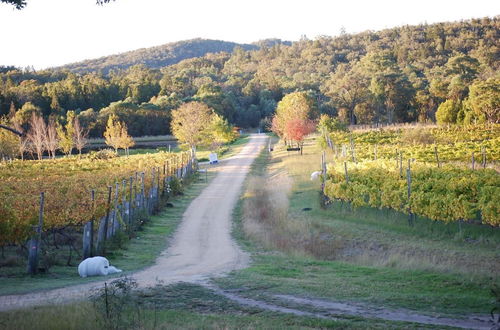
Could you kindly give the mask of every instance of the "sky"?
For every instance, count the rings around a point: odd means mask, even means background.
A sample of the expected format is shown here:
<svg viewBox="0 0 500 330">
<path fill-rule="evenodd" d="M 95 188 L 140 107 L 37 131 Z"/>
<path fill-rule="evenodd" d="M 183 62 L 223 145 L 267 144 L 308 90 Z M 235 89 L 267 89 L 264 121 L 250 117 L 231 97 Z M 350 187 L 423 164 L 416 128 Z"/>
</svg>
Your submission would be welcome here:
<svg viewBox="0 0 500 330">
<path fill-rule="evenodd" d="M 500 0 L 415 0 L 411 1 L 399 0 L 255 0 L 249 1 L 229 0 L 117 0 L 103 6 L 96 5 L 95 0 L 27 0 L 28 6 L 22 10 L 15 10 L 11 5 L 0 3 L 0 28 L 1 34 L 0 65 L 12 65 L 20 67 L 33 66 L 37 70 L 82 60 L 104 56 L 145 47 L 149 47 L 186 39 L 203 38 L 248 43 L 268 38 L 276 38 L 293 41 L 298 40 L 304 35 L 311 39 L 323 35 L 336 36 L 343 27 L 348 34 L 369 30 L 377 30 L 397 26 L 460 20 L 472 18 L 493 17 L 500 14 Z"/>
</svg>

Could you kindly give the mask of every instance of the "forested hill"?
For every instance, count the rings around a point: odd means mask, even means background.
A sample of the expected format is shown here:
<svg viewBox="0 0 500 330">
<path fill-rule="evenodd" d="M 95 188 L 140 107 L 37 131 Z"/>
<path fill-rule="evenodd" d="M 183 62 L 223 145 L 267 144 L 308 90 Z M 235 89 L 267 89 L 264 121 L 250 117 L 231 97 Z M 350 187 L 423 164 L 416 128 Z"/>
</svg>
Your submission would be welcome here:
<svg viewBox="0 0 500 330">
<path fill-rule="evenodd" d="M 345 122 L 358 124 L 433 121 L 448 123 L 500 122 L 500 17 L 428 25 L 404 26 L 383 30 L 341 35 L 337 37 L 322 36 L 312 40 L 304 38 L 291 44 L 270 40 L 256 44 L 254 49 L 247 50 L 236 46 L 232 52 L 207 53 L 203 56 L 186 59 L 174 64 L 158 68 L 160 61 L 136 65 L 104 74 L 100 72 L 76 73 L 66 70 L 31 71 L 0 67 L 0 116 L 9 114 L 10 120 L 24 124 L 34 111 L 64 121 L 68 110 L 74 110 L 84 125 L 89 128 L 92 136 L 102 136 L 109 114 L 115 114 L 128 125 L 132 136 L 169 133 L 170 112 L 185 102 L 194 100 L 204 102 L 232 123 L 244 127 L 266 124 L 273 115 L 278 102 L 287 94 L 298 91 L 305 92 L 319 112 L 337 116 Z M 171 53 L 178 54 L 180 48 Z"/>
<path fill-rule="evenodd" d="M 54 69 L 63 70 L 67 69 L 73 72 L 80 73 L 84 73 L 96 71 L 100 71 L 106 74 L 112 69 L 124 69 L 137 64 L 143 64 L 150 68 L 158 68 L 177 63 L 185 59 L 203 56 L 208 53 L 231 52 L 237 46 L 247 50 L 257 49 L 258 46 L 250 44 L 241 44 L 219 40 L 193 39 L 169 43 L 154 47 L 144 48 L 113 55 L 83 61 L 69 64 Z"/>
</svg>

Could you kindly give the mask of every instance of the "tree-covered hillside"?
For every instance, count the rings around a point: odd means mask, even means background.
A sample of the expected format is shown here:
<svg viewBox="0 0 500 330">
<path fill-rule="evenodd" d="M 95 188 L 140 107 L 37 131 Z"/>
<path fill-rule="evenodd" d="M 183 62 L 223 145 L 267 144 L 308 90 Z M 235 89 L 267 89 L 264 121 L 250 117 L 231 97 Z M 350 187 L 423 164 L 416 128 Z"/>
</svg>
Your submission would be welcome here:
<svg viewBox="0 0 500 330">
<path fill-rule="evenodd" d="M 73 73 L 68 70 L 49 70 L 34 72 L 0 68 L 0 114 L 10 114 L 12 121 L 24 122 L 32 112 L 40 112 L 46 117 L 53 115 L 63 121 L 67 110 L 76 110 L 82 123 L 91 130 L 93 136 L 100 136 L 110 113 L 115 114 L 131 128 L 131 135 L 168 133 L 171 110 L 188 101 L 204 102 L 231 122 L 244 127 L 265 124 L 275 111 L 276 105 L 286 94 L 296 91 L 305 91 L 321 112 L 333 115 L 348 123 L 384 123 L 418 121 L 436 121 L 447 123 L 499 122 L 500 50 L 499 46 L 500 20 L 496 17 L 430 25 L 404 26 L 375 32 L 371 31 L 334 37 L 319 37 L 314 40 L 303 39 L 290 45 L 272 41 L 259 43 L 260 49 L 247 50 L 237 46 L 232 52 L 210 53 L 158 69 L 155 65 L 135 65 L 123 70 L 111 70 L 107 75 L 100 72 Z"/>
<path fill-rule="evenodd" d="M 56 68 L 58 70 L 67 70 L 77 73 L 85 73 L 89 72 L 100 71 L 106 74 L 111 70 L 116 69 L 125 69 L 131 66 L 139 64 L 143 64 L 150 68 L 159 68 L 177 63 L 185 59 L 203 56 L 208 53 L 228 52 L 232 52 L 235 47 L 241 47 L 246 50 L 258 49 L 256 45 L 242 44 L 218 40 L 194 39 L 170 43 L 159 46 L 141 49 L 103 57 L 69 64 Z"/>
</svg>

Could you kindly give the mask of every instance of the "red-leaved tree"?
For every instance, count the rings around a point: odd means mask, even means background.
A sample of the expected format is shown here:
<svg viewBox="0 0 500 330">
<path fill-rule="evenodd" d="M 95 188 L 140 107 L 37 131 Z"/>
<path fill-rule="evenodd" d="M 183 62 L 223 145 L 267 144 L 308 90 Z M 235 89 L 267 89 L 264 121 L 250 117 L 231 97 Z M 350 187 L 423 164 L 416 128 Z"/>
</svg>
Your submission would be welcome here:
<svg viewBox="0 0 500 330">
<path fill-rule="evenodd" d="M 308 119 L 294 119 L 286 122 L 285 133 L 290 140 L 295 141 L 300 148 L 301 156 L 302 154 L 304 142 L 304 138 L 311 133 L 314 132 L 316 127 L 313 121 Z"/>
</svg>

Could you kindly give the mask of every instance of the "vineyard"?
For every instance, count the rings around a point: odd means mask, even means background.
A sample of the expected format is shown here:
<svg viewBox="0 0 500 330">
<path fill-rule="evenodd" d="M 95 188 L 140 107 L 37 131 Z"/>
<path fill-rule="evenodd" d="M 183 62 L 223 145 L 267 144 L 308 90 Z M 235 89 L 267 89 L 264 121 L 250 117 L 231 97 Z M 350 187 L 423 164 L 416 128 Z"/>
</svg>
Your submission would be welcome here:
<svg viewBox="0 0 500 330">
<path fill-rule="evenodd" d="M 500 158 L 500 125 L 461 128 L 433 128 L 406 130 L 373 131 L 358 133 L 333 133 L 326 141 L 333 153 L 333 161 L 328 164 L 324 192 L 330 199 L 350 202 L 354 207 L 367 206 L 380 209 L 387 208 L 410 214 L 446 222 L 461 221 L 475 222 L 500 227 L 500 177 L 498 173 L 498 162 Z"/>
<path fill-rule="evenodd" d="M 132 214 L 138 215 L 140 211 L 150 215 L 158 205 L 159 198 L 173 189 L 176 182 L 194 169 L 195 163 L 190 153 L 175 153 L 159 152 L 154 154 L 138 155 L 127 157 L 116 157 L 100 152 L 81 159 L 77 158 L 63 158 L 54 160 L 32 161 L 16 161 L 0 164 L 0 200 L 0 246 L 18 246 L 25 246 L 27 241 L 36 232 L 40 216 L 43 212 L 43 233 L 67 230 L 71 232 L 82 232 L 83 225 L 93 220 L 96 230 L 102 232 L 103 221 L 109 222 L 105 231 L 97 235 L 108 237 L 119 227 L 125 230 L 132 230 Z M 39 198 L 43 192 L 43 201 Z"/>
<path fill-rule="evenodd" d="M 400 154 L 407 159 L 414 159 L 420 162 L 435 163 L 452 162 L 456 165 L 470 165 L 474 153 L 476 163 L 488 162 L 494 165 L 500 160 L 500 125 L 492 125 L 486 126 L 478 125 L 466 127 L 453 126 L 442 128 L 424 128 L 389 130 L 373 130 L 365 132 L 335 132 L 330 135 L 331 147 L 337 157 L 349 158 L 355 161 L 385 159 L 393 159 Z"/>
</svg>

